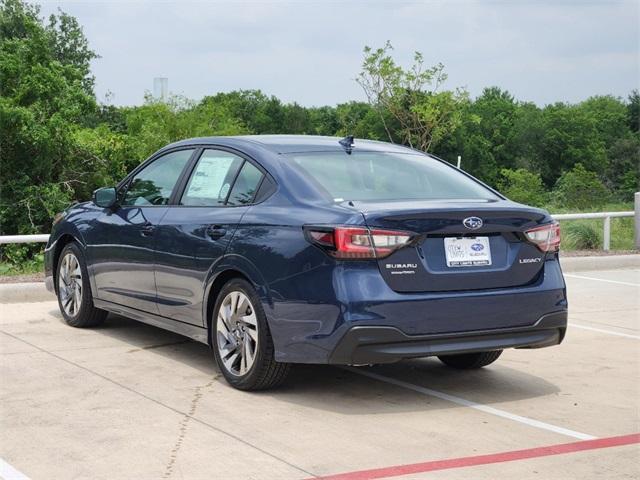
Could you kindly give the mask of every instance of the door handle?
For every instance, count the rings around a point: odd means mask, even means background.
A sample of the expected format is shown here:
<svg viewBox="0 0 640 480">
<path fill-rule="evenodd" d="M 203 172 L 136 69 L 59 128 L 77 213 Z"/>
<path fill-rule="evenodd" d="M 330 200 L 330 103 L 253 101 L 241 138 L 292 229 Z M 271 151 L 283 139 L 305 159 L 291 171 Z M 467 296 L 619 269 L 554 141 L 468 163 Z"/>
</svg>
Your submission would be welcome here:
<svg viewBox="0 0 640 480">
<path fill-rule="evenodd" d="M 219 225 L 211 225 L 207 227 L 206 232 L 208 236 L 212 239 L 216 240 L 222 237 L 226 234 L 226 229 Z"/>
<path fill-rule="evenodd" d="M 155 230 L 155 226 L 151 224 L 146 224 L 141 227 L 141 235 L 144 236 L 150 236 L 153 234 Z"/>
</svg>

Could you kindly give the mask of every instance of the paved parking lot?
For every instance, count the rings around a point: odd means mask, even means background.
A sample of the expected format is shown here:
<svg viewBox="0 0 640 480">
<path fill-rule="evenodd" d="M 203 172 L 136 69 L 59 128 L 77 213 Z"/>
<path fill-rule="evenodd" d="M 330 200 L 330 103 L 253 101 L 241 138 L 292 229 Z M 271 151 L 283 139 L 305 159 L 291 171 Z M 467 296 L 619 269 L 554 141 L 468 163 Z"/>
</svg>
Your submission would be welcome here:
<svg viewBox="0 0 640 480">
<path fill-rule="evenodd" d="M 0 335 L 0 476 L 33 479 L 299 479 L 328 476 L 349 480 L 369 478 L 435 479 L 552 478 L 640 478 L 640 343 L 640 270 L 625 269 L 567 274 L 570 302 L 570 329 L 563 345 L 542 350 L 508 350 L 495 364 L 478 372 L 453 371 L 433 358 L 365 368 L 298 367 L 283 388 L 271 392 L 243 393 L 226 386 L 205 346 L 155 328 L 113 316 L 100 329 L 80 330 L 64 326 L 55 302 L 1 304 Z"/>
</svg>

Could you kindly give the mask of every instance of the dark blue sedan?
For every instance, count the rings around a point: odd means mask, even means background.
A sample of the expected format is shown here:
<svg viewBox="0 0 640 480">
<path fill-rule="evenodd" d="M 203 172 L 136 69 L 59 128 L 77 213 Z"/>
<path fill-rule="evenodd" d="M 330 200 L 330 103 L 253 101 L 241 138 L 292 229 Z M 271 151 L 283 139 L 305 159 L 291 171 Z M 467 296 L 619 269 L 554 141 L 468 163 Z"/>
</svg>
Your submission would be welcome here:
<svg viewBox="0 0 640 480">
<path fill-rule="evenodd" d="M 245 390 L 264 389 L 282 383 L 292 363 L 356 365 L 386 363 L 408 358 L 435 356 L 454 368 L 480 368 L 496 360 L 504 348 L 539 348 L 561 343 L 567 326 L 567 295 L 558 257 L 559 227 L 545 211 L 512 202 L 471 176 L 434 157 L 406 148 L 382 142 L 307 136 L 248 136 L 190 139 L 166 146 L 138 167 L 115 187 L 98 189 L 92 201 L 74 205 L 57 217 L 45 254 L 47 286 L 57 294 L 62 315 L 70 326 L 85 327 L 99 325 L 110 311 L 178 333 L 210 345 L 223 375 L 232 386 Z"/>
</svg>

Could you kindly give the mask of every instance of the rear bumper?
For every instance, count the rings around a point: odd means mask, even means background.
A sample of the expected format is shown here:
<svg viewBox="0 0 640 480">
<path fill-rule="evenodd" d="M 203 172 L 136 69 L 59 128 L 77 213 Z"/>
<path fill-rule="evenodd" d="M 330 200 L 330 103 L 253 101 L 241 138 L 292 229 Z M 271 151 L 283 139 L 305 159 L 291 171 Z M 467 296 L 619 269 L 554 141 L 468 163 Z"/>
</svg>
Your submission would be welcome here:
<svg viewBox="0 0 640 480">
<path fill-rule="evenodd" d="M 567 310 L 544 314 L 533 326 L 483 331 L 475 331 L 452 334 L 422 335 L 406 335 L 395 327 L 373 326 L 355 326 L 349 329 L 329 356 L 328 363 L 341 365 L 392 363 L 403 359 L 451 354 L 458 354 L 514 348 L 540 348 L 559 344 L 563 340 L 567 326 Z"/>
</svg>

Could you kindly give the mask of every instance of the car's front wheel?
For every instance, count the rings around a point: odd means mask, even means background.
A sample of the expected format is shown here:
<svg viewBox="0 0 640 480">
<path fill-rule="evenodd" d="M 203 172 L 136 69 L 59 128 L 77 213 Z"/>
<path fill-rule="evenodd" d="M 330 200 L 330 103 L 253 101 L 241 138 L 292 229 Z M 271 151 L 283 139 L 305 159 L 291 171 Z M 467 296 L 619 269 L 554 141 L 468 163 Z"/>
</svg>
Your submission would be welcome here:
<svg viewBox="0 0 640 480">
<path fill-rule="evenodd" d="M 489 365 L 498 359 L 502 352 L 502 350 L 493 351 L 472 353 L 452 355 L 445 355 L 437 357 L 448 366 L 459 369 L 477 369 Z"/>
<path fill-rule="evenodd" d="M 76 327 L 92 327 L 101 324 L 107 316 L 107 312 L 94 307 L 91 292 L 87 270 L 82 252 L 77 243 L 68 243 L 60 254 L 57 266 L 56 289 L 60 310 L 67 324 Z"/>
<path fill-rule="evenodd" d="M 263 309 L 258 296 L 251 284 L 243 279 L 232 279 L 224 286 L 218 296 L 211 324 L 211 341 L 217 363 L 225 379 L 234 387 L 243 390 L 262 390 L 275 387 L 283 382 L 290 368 L 289 364 L 276 362 L 274 358 L 274 346 Z"/>
</svg>

